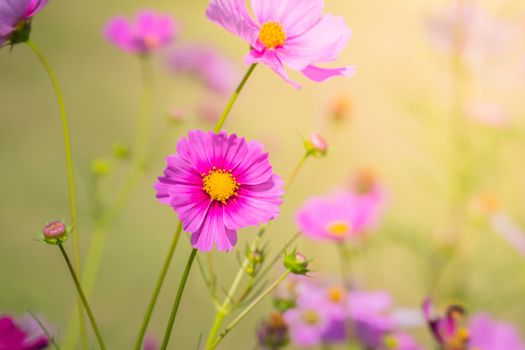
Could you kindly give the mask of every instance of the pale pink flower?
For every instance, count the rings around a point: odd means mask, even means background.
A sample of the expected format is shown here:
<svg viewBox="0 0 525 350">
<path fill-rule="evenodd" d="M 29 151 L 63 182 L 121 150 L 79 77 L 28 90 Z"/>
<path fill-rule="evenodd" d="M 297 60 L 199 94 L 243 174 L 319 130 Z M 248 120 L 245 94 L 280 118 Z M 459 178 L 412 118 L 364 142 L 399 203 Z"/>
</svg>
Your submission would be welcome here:
<svg viewBox="0 0 525 350">
<path fill-rule="evenodd" d="M 208 18 L 233 34 L 241 37 L 252 47 L 245 59 L 246 64 L 262 63 L 270 67 L 285 80 L 298 88 L 298 84 L 289 79 L 284 66 L 300 71 L 311 80 L 320 82 L 335 76 L 352 76 L 355 72 L 355 66 L 350 66 L 339 68 L 321 68 L 316 64 L 335 61 L 350 39 L 351 33 L 343 18 L 323 13 L 324 7 L 324 0 L 251 0 L 251 6 L 255 16 L 255 20 L 249 15 L 244 0 L 211 0 L 206 12 Z"/>
<path fill-rule="evenodd" d="M 489 101 L 481 100 L 472 100 L 467 103 L 465 110 L 467 116 L 472 119 L 486 126 L 498 128 L 503 126 L 508 123 L 508 118 L 501 105 Z"/>
</svg>

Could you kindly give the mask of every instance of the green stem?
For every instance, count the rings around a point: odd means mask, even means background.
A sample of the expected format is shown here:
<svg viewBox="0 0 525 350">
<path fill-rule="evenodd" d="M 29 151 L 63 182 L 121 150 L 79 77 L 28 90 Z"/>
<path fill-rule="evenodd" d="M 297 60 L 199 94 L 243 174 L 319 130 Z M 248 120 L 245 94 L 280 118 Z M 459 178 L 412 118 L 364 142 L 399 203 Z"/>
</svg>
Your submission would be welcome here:
<svg viewBox="0 0 525 350">
<path fill-rule="evenodd" d="M 187 281 L 195 256 L 197 252 L 197 249 L 193 248 L 190 255 L 181 279 L 173 306 L 171 312 L 161 348 L 161 350 L 166 350 L 171 334 L 180 303 Z"/>
<path fill-rule="evenodd" d="M 206 350 L 214 350 L 217 346 L 232 329 L 252 310 L 280 283 L 287 277 L 290 271 L 288 270 L 283 274 L 270 286 L 263 292 L 232 321 L 224 330 L 215 341 L 213 341 L 214 337 L 217 332 L 219 324 L 217 325 L 217 329 L 212 329 L 208 338 L 208 344 L 207 342 Z M 211 345 L 208 345 L 210 341 L 212 338 Z"/>
<path fill-rule="evenodd" d="M 339 244 L 338 242 L 338 250 L 340 258 L 342 283 L 347 287 L 350 287 L 348 286 L 350 279 L 350 253 L 347 246 L 346 246 L 344 242 L 340 242 Z"/>
<path fill-rule="evenodd" d="M 105 350 L 106 348 L 102 337 L 95 319 L 88 302 L 84 294 L 81 286 L 73 267 L 67 254 L 62 245 L 63 244 L 58 244 L 59 248 L 65 260 L 77 290 L 78 294 L 80 297 L 86 311 L 87 315 L 92 327 L 101 350 Z"/>
<path fill-rule="evenodd" d="M 156 286 L 152 295 L 141 327 L 139 333 L 134 349 L 136 350 L 140 350 L 147 328 L 149 323 L 158 298 L 160 291 L 165 279 L 168 270 L 170 265 L 182 230 L 182 224 L 183 223 L 179 222 L 169 250 L 157 281 Z"/>
<path fill-rule="evenodd" d="M 76 196 L 74 180 L 74 175 L 69 126 L 68 119 L 66 111 L 62 92 L 56 75 L 42 52 L 30 38 L 26 43 L 37 57 L 45 70 L 50 80 L 55 93 L 59 109 L 63 133 L 66 162 L 68 189 L 72 231 L 73 253 L 74 265 L 76 273 L 80 276 L 80 257 L 79 240 L 77 224 L 77 215 Z M 82 309 L 81 300 L 77 298 L 77 304 L 79 316 L 79 323 L 83 341 L 83 348 L 87 348 L 87 340 Z"/>
<path fill-rule="evenodd" d="M 256 64 L 252 64 L 248 69 L 238 86 L 235 90 L 227 104 L 219 120 L 214 129 L 216 133 L 220 131 L 228 116 L 236 100 L 243 88 L 246 82 L 252 73 L 256 66 Z"/>
<path fill-rule="evenodd" d="M 307 152 L 305 154 L 299 161 L 296 165 L 285 184 L 284 188 L 285 192 L 285 193 L 290 189 L 291 185 L 300 171 L 304 165 L 304 164 L 310 155 L 310 154 L 311 153 Z"/>
</svg>

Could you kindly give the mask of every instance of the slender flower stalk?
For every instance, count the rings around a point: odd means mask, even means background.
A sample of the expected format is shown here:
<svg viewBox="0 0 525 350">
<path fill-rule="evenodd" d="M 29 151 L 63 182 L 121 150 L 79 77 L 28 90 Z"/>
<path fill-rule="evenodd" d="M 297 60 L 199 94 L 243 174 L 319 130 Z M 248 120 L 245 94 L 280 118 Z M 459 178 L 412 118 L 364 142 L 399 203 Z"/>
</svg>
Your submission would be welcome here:
<svg viewBox="0 0 525 350">
<path fill-rule="evenodd" d="M 76 274 L 69 258 L 61 243 L 59 244 L 59 248 L 65 260 L 73 280 L 79 296 L 83 304 L 92 327 L 101 350 L 105 350 L 106 348 L 102 337 L 95 319 L 88 302 L 85 296 L 83 291 L 79 280 Z"/>
<path fill-rule="evenodd" d="M 263 292 L 232 321 L 223 331 L 215 341 L 213 341 L 213 336 L 217 333 L 218 329 L 212 329 L 208 338 L 208 343 L 210 343 L 210 339 L 212 339 L 211 346 L 207 345 L 206 350 L 211 350 L 215 349 L 218 345 L 231 330 L 251 311 L 269 294 L 290 274 L 290 270 L 288 270 L 280 276 L 276 281 Z"/>
<path fill-rule="evenodd" d="M 51 82 L 56 96 L 59 109 L 63 133 L 66 162 L 69 201 L 72 230 L 73 258 L 76 275 L 80 275 L 80 258 L 79 241 L 77 217 L 76 194 L 75 188 L 73 164 L 69 128 L 69 124 L 64 102 L 63 95 L 56 75 L 42 52 L 30 38 L 26 43 L 37 57 L 45 70 Z M 84 322 L 84 316 L 82 310 L 82 301 L 77 297 L 77 306 L 78 310 L 80 331 L 82 335 L 83 343 L 83 347 L 87 349 L 87 339 Z"/>
<path fill-rule="evenodd" d="M 310 154 L 311 153 L 307 152 L 305 154 L 299 161 L 296 165 L 285 184 L 285 193 L 287 193 L 296 177 L 301 170 L 305 163 L 308 158 L 309 158 Z"/>
<path fill-rule="evenodd" d="M 230 98 L 219 120 L 214 129 L 215 133 L 220 131 L 228 116 L 236 100 L 243 88 L 245 84 L 255 68 L 257 64 L 256 63 L 251 65 L 250 66 L 239 84 Z"/>
<path fill-rule="evenodd" d="M 157 282 L 156 286 L 150 300 L 139 334 L 134 349 L 136 350 L 140 350 L 149 323 L 158 298 L 161 289 L 164 282 L 165 278 L 173 257 L 180 235 L 182 231 L 182 224 L 183 223 L 179 222 L 175 233 L 169 250 L 159 276 Z"/>
<path fill-rule="evenodd" d="M 186 285 L 190 270 L 196 255 L 197 249 L 193 248 L 191 252 L 180 282 L 179 285 L 176 296 L 170 315 L 168 323 L 161 348 L 161 350 L 166 350 L 172 331 L 182 296 Z"/>
<path fill-rule="evenodd" d="M 98 273 L 107 238 L 108 229 L 115 220 L 121 214 L 129 200 L 132 193 L 142 177 L 144 172 L 146 156 L 148 151 L 149 131 L 150 130 L 154 84 L 155 80 L 151 63 L 146 55 L 141 58 L 141 69 L 143 88 L 143 95 L 139 114 L 136 127 L 132 169 L 124 181 L 112 204 L 99 218 L 91 235 L 91 240 L 86 255 L 82 277 L 82 283 L 85 293 L 89 298 L 94 288 Z M 75 317 L 70 317 L 69 323 L 64 338 L 64 348 L 73 348 L 77 340 L 78 333 L 76 333 L 75 321 Z"/>
<path fill-rule="evenodd" d="M 56 342 L 54 338 L 44 325 L 40 320 L 32 311 L 28 310 L 29 313 L 35 322 L 37 323 L 41 330 L 42 330 L 49 341 L 53 346 L 56 350 L 60 350 L 60 348 L 58 344 Z"/>
<path fill-rule="evenodd" d="M 350 252 L 348 248 L 345 244 L 345 242 L 338 242 L 337 245 L 340 258 L 341 268 L 341 273 L 343 285 L 344 283 L 347 288 L 350 281 Z"/>
</svg>

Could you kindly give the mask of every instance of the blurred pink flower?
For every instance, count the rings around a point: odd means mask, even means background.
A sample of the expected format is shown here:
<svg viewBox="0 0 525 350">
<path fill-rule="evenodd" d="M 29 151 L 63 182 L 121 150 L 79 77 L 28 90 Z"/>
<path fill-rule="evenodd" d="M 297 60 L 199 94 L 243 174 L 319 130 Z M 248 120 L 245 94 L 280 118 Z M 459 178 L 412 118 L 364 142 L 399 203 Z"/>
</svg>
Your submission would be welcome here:
<svg viewBox="0 0 525 350">
<path fill-rule="evenodd" d="M 389 336 L 387 342 L 391 342 L 392 347 L 388 347 L 388 349 L 403 350 L 422 350 L 424 349 L 417 344 L 412 337 L 405 333 L 401 332 L 396 332 Z"/>
<path fill-rule="evenodd" d="M 143 345 L 143 350 L 155 350 L 159 349 L 159 346 L 157 340 L 152 336 L 148 335 L 145 339 Z"/>
<path fill-rule="evenodd" d="M 372 228 L 376 221 L 375 208 L 374 204 L 369 198 L 346 191 L 339 191 L 330 195 L 314 197 L 310 198 L 296 214 L 296 223 L 303 234 L 317 240 L 323 240 L 342 241 L 359 237 L 366 231 Z"/>
<path fill-rule="evenodd" d="M 213 124 L 217 123 L 220 118 L 222 111 L 222 109 L 216 105 L 211 101 L 206 99 L 199 102 L 195 107 L 195 112 L 198 119 L 206 123 Z"/>
<path fill-rule="evenodd" d="M 492 55 L 502 51 L 510 41 L 512 30 L 510 26 L 505 22 L 494 17 L 475 4 L 468 2 L 456 2 L 452 7 L 445 12 L 437 15 L 430 19 L 428 26 L 431 38 L 434 42 L 437 48 L 450 53 L 457 51 L 467 57 L 471 62 L 476 63 L 480 58 L 480 56 Z"/>
<path fill-rule="evenodd" d="M 393 320 L 388 313 L 392 303 L 392 299 L 388 293 L 380 291 L 373 292 L 363 291 L 352 291 L 348 297 L 348 305 L 350 316 L 356 336 L 361 343 L 367 348 L 379 348 L 384 342 L 384 337 L 392 331 L 395 325 Z"/>
<path fill-rule="evenodd" d="M 172 51 L 169 58 L 169 66 L 171 70 L 178 74 L 187 74 L 202 82 L 205 86 L 219 94 L 223 94 L 230 93 L 233 89 L 233 85 L 237 79 L 238 73 L 232 61 L 219 53 L 219 52 L 211 47 L 202 45 L 194 45 L 189 47 L 177 48 Z"/>
<path fill-rule="evenodd" d="M 517 224 L 511 217 L 504 213 L 496 211 L 490 214 L 490 221 L 492 228 L 512 246 L 521 256 L 525 257 L 525 233 Z"/>
<path fill-rule="evenodd" d="M 220 25 L 233 34 L 241 37 L 252 47 L 245 59 L 246 64 L 261 63 L 266 64 L 285 80 L 298 88 L 300 86 L 288 78 L 284 66 L 300 71 L 311 80 L 320 82 L 335 76 L 352 76 L 355 72 L 355 67 L 351 66 L 340 68 L 321 68 L 314 64 L 335 61 L 350 39 L 351 33 L 343 18 L 327 14 L 323 14 L 324 4 L 323 0 L 304 1 L 300 0 L 252 0 L 251 5 L 256 21 L 251 18 L 246 8 L 244 0 L 211 0 L 206 12 L 208 19 Z"/>
<path fill-rule="evenodd" d="M 501 127 L 507 124 L 508 120 L 506 115 L 501 106 L 497 104 L 488 101 L 478 100 L 471 100 L 466 106 L 465 111 L 467 116 L 476 121 L 484 125 L 492 127 Z"/>
<path fill-rule="evenodd" d="M 104 30 L 104 34 L 107 40 L 125 52 L 136 54 L 147 54 L 165 45 L 171 41 L 176 32 L 176 23 L 170 16 L 154 12 L 150 10 L 144 10 L 137 13 L 135 19 L 131 21 L 121 16 L 113 17 L 107 24 Z"/>
<path fill-rule="evenodd" d="M 187 138 L 180 139 L 177 145 L 177 153 L 167 157 L 167 168 L 155 184 L 158 201 L 171 206 L 178 214 L 185 231 L 192 233 L 191 241 L 194 247 L 202 251 L 210 251 L 216 243 L 218 250 L 229 251 L 237 242 L 237 229 L 265 223 L 278 216 L 283 193 L 283 181 L 273 173 L 267 153 L 263 151 L 263 145 L 255 141 L 249 141 L 234 134 L 230 135 L 223 131 L 219 133 L 194 130 L 189 132 Z"/>
<path fill-rule="evenodd" d="M 509 324 L 495 321 L 485 314 L 475 314 L 470 322 L 469 328 L 470 338 L 469 344 L 471 349 L 502 350 L 525 350 L 525 345 L 520 338 L 519 333 L 516 328 Z"/>
<path fill-rule="evenodd" d="M 49 341 L 36 322 L 32 318 L 26 317 L 17 322 L 10 316 L 0 316 L 0 350 L 34 350 L 45 349 L 49 345 Z"/>
<path fill-rule="evenodd" d="M 2 46 L 4 42 L 8 40 L 12 33 L 18 29 L 21 29 L 21 25 L 28 21 L 41 10 L 48 2 L 48 0 L 2 0 L 0 3 L 0 46 Z"/>
<path fill-rule="evenodd" d="M 324 333 L 328 330 L 330 323 L 329 315 L 325 311 L 321 305 L 317 304 L 308 305 L 304 303 L 296 308 L 290 309 L 285 312 L 283 316 L 289 328 L 291 338 L 293 343 L 299 346 L 311 346 L 319 344 L 322 342 Z"/>
</svg>

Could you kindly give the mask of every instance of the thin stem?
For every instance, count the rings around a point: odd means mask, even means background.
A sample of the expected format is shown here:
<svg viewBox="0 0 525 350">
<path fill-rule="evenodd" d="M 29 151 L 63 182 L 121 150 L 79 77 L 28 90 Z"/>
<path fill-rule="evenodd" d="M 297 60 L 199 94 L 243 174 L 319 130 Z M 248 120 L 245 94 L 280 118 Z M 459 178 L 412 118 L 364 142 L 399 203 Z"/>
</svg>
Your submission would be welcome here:
<svg viewBox="0 0 525 350">
<path fill-rule="evenodd" d="M 279 284 L 287 277 L 290 271 L 288 270 L 280 276 L 276 281 L 263 292 L 232 321 L 212 344 L 211 347 L 207 345 L 206 350 L 214 350 L 217 346 L 232 329 L 252 310 Z"/>
<path fill-rule="evenodd" d="M 347 287 L 350 280 L 350 254 L 347 247 L 344 242 L 339 242 L 338 245 L 338 250 L 340 258 L 342 283 Z"/>
<path fill-rule="evenodd" d="M 302 168 L 304 164 L 310 155 L 311 154 L 307 152 L 299 161 L 296 165 L 285 184 L 284 189 L 286 193 L 289 189 L 290 189 L 291 185 L 295 179 Z"/>
<path fill-rule="evenodd" d="M 37 57 L 45 70 L 50 80 L 56 96 L 61 120 L 64 143 L 68 188 L 70 212 L 71 217 L 73 254 L 74 266 L 77 275 L 80 275 L 80 255 L 77 216 L 76 196 L 74 180 L 74 175 L 72 155 L 69 128 L 69 124 L 64 102 L 63 95 L 56 75 L 42 52 L 30 38 L 26 43 Z M 79 316 L 79 323 L 83 341 L 83 348 L 87 348 L 87 337 L 84 322 L 84 314 L 83 316 L 81 301 L 77 297 L 77 304 Z"/>
<path fill-rule="evenodd" d="M 236 100 L 243 88 L 246 82 L 252 73 L 255 68 L 257 64 L 252 64 L 248 69 L 238 86 L 233 93 L 224 110 L 221 116 L 214 129 L 216 133 L 220 131 L 228 116 Z"/>
<path fill-rule="evenodd" d="M 169 250 L 157 281 L 153 294 L 151 298 L 141 327 L 139 333 L 134 349 L 136 350 L 140 350 L 143 340 L 154 309 L 162 286 L 164 282 L 165 278 L 173 257 L 180 235 L 182 231 L 182 224 L 180 221 L 176 230 Z"/>
<path fill-rule="evenodd" d="M 177 292 L 176 296 L 169 319 L 167 327 L 165 332 L 161 350 L 166 350 L 172 331 L 180 303 L 187 281 L 195 256 L 197 252 L 197 249 L 193 248 L 190 255 L 181 279 Z"/>
<path fill-rule="evenodd" d="M 37 323 L 40 328 L 44 333 L 47 338 L 51 343 L 56 350 L 60 350 L 60 348 L 58 344 L 56 342 L 54 338 L 44 325 L 32 311 L 28 310 L 28 311 L 31 316 Z"/>
<path fill-rule="evenodd" d="M 62 245 L 63 244 L 58 244 L 59 248 L 65 260 L 69 270 L 72 277 L 78 293 L 81 299 L 94 332 L 101 350 L 105 350 L 106 348 L 102 337 L 95 319 L 88 302 L 84 294 L 81 286 L 73 267 L 67 254 Z"/>
</svg>

